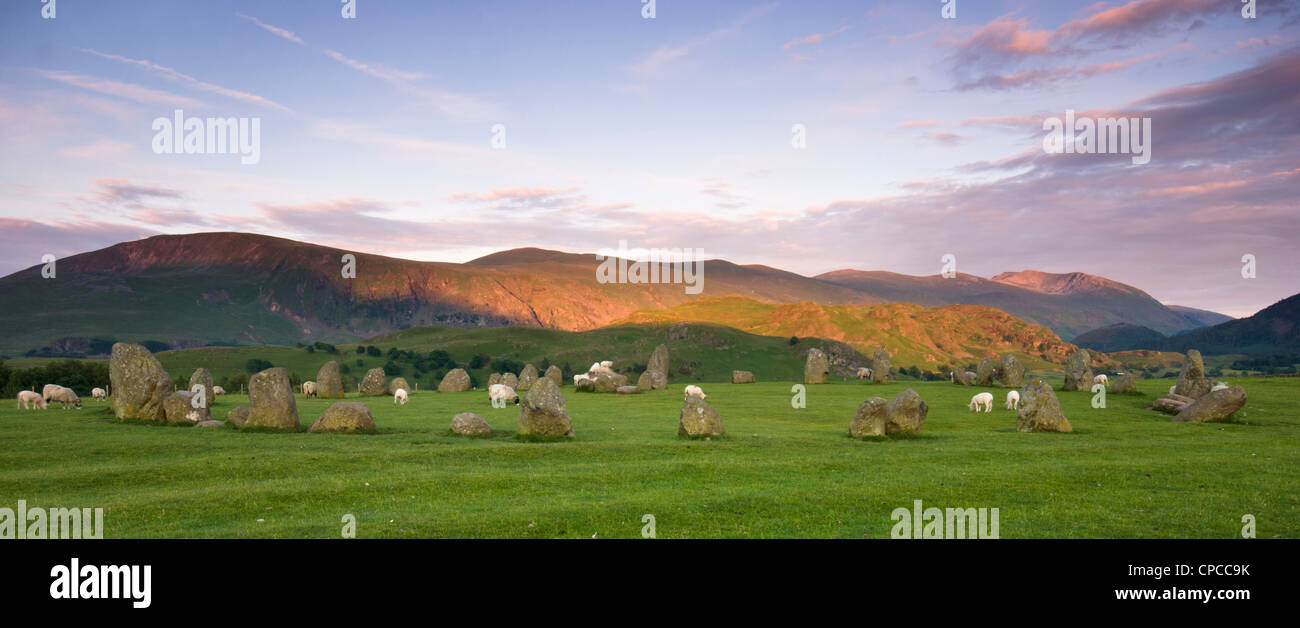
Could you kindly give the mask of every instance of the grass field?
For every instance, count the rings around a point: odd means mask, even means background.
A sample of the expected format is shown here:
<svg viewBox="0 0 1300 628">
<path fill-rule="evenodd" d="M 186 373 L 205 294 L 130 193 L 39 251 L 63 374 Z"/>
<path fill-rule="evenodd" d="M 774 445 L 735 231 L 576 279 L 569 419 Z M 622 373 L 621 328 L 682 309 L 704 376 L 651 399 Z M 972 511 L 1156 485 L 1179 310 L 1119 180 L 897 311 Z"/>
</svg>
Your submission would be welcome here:
<svg viewBox="0 0 1300 628">
<path fill-rule="evenodd" d="M 1001 537 L 1240 538 L 1242 514 L 1256 515 L 1260 539 L 1300 537 L 1300 417 L 1300 380 L 1278 378 L 1247 381 L 1249 404 L 1231 424 L 1178 424 L 1145 408 L 1171 381 L 1141 381 L 1142 396 L 1109 396 L 1107 409 L 1091 409 L 1089 393 L 1058 393 L 1075 430 L 1073 434 L 1016 433 L 1014 412 L 1001 409 L 975 415 L 964 408 L 975 389 L 943 383 L 874 385 L 841 383 L 808 387 L 807 408 L 791 408 L 791 383 L 705 384 L 704 388 L 726 424 L 728 436 L 706 442 L 676 437 L 680 383 L 668 390 L 629 396 L 582 394 L 564 388 L 577 437 L 569 443 L 525 443 L 513 439 L 518 408 L 492 409 L 484 392 L 448 394 L 421 392 L 399 409 L 386 397 L 366 398 L 381 429 L 372 435 L 242 433 L 230 428 L 169 427 L 115 422 L 105 402 L 74 410 L 22 411 L 0 405 L 0 507 L 103 507 L 107 538 L 340 537 L 344 514 L 356 516 L 358 537 L 454 537 L 599 538 L 640 537 L 645 513 L 656 516 L 658 538 L 775 537 L 889 538 L 892 510 L 922 500 L 927 508 L 999 508 Z M 911 385 L 932 408 L 920 437 L 858 442 L 845 434 L 857 405 L 870 395 L 890 398 Z M 459 411 L 475 411 L 501 433 L 480 439 L 449 435 L 448 422 Z M 298 397 L 303 426 L 310 424 L 331 402 Z M 221 417 L 246 398 L 221 397 L 213 412 Z"/>
</svg>

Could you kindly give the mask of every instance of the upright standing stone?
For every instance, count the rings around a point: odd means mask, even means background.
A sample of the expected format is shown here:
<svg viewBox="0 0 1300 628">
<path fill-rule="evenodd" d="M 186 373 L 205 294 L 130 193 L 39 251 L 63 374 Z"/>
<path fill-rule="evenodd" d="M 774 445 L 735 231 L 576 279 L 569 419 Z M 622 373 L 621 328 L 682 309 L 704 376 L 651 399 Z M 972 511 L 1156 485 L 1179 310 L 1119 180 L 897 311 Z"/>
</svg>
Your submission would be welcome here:
<svg viewBox="0 0 1300 628">
<path fill-rule="evenodd" d="M 503 373 L 499 382 L 498 383 L 508 386 L 513 389 L 518 390 L 518 377 L 513 373 Z M 451 376 L 451 373 L 456 371 L 448 372 L 448 376 Z M 466 382 L 468 382 L 468 377 L 466 377 Z M 455 369 L 459 371 L 463 369 Z"/>
<path fill-rule="evenodd" d="M 883 346 L 873 354 L 872 365 L 872 381 L 876 384 L 888 384 L 890 380 L 891 361 L 889 352 Z"/>
<path fill-rule="evenodd" d="M 1036 379 L 1021 390 L 1021 403 L 1017 417 L 1017 430 L 1023 432 L 1072 432 L 1072 427 L 1064 414 L 1059 402 L 1050 384 L 1040 379 Z"/>
<path fill-rule="evenodd" d="M 492 373 L 489 378 L 488 383 L 489 388 L 493 385 L 502 383 L 502 374 L 498 373 Z"/>
<path fill-rule="evenodd" d="M 113 345 L 110 361 L 111 402 L 115 415 L 120 419 L 135 418 L 157 421 L 166 421 L 164 402 L 174 390 L 174 381 L 146 348 L 137 344 L 117 343 Z"/>
<path fill-rule="evenodd" d="M 989 387 L 993 385 L 995 377 L 996 371 L 992 361 L 990 358 L 985 357 L 980 359 L 976 370 L 976 376 L 975 381 L 976 385 L 983 387 Z"/>
<path fill-rule="evenodd" d="M 826 383 L 829 372 L 829 362 L 827 356 L 819 349 L 813 348 L 808 351 L 805 367 L 805 373 L 804 375 L 806 384 L 821 384 Z"/>
<path fill-rule="evenodd" d="M 268 369 L 254 375 L 249 382 L 250 412 L 244 427 L 253 427 L 292 430 L 297 430 L 301 427 L 295 399 L 288 374 L 284 368 L 277 367 Z"/>
<path fill-rule="evenodd" d="M 725 428 L 716 409 L 704 400 L 692 395 L 686 398 L 680 413 L 678 435 L 692 437 L 707 437 L 722 436 L 725 432 Z"/>
<path fill-rule="evenodd" d="M 647 364 L 647 370 L 653 370 L 662 373 L 666 376 L 669 372 L 669 354 L 666 345 L 660 344 L 654 350 L 651 355 Z"/>
<path fill-rule="evenodd" d="M 1074 353 L 1070 355 L 1067 364 L 1063 390 L 1068 391 L 1090 391 L 1093 384 L 1094 374 L 1090 367 L 1091 357 L 1087 349 L 1080 349 Z"/>
<path fill-rule="evenodd" d="M 859 438 L 870 436 L 883 436 L 887 434 L 886 428 L 888 421 L 888 412 L 889 402 L 879 397 L 872 397 L 863 402 L 859 407 L 850 424 L 849 432 L 852 437 Z"/>
<path fill-rule="evenodd" d="M 539 377 L 537 369 L 531 364 L 527 364 L 518 376 L 518 387 L 515 389 L 523 391 L 529 390 Z"/>
<path fill-rule="evenodd" d="M 412 390 L 407 381 L 402 377 L 396 377 L 388 383 L 387 389 L 387 393 L 391 395 L 395 394 L 399 389 L 404 390 L 409 394 Z"/>
<path fill-rule="evenodd" d="M 517 435 L 524 436 L 557 437 L 564 436 L 574 436 L 571 420 L 567 413 L 565 400 L 560 388 L 547 378 L 537 380 L 524 397 L 521 403 L 521 413 L 517 429 Z"/>
<path fill-rule="evenodd" d="M 387 379 L 383 369 L 377 367 L 368 370 L 360 384 L 359 394 L 362 396 L 382 396 L 387 394 Z"/>
<path fill-rule="evenodd" d="M 1213 386 L 1213 381 L 1204 376 L 1204 366 L 1202 356 L 1198 350 L 1192 349 L 1188 351 L 1174 391 L 1177 394 L 1194 399 L 1198 399 L 1208 393 Z"/>
<path fill-rule="evenodd" d="M 564 382 L 563 373 L 561 369 L 552 363 L 546 370 L 543 377 L 550 379 L 558 386 L 563 386 Z"/>
<path fill-rule="evenodd" d="M 457 368 L 448 372 L 441 381 L 438 387 L 438 392 L 463 392 L 471 390 L 471 380 L 467 372 L 462 368 Z M 514 378 L 513 374 L 509 374 L 512 381 Z M 509 385 L 503 378 L 503 383 Z M 514 386 L 510 387 L 517 390 Z"/>
<path fill-rule="evenodd" d="M 666 388 L 667 379 L 663 372 L 648 369 L 642 373 L 638 380 L 637 387 L 641 390 L 645 391 L 654 390 L 662 390 Z"/>
<path fill-rule="evenodd" d="M 214 382 L 211 373 L 205 368 L 199 368 L 194 371 L 189 380 L 189 389 L 192 393 L 196 385 L 203 387 L 203 393 L 205 401 L 205 405 L 211 405 L 214 400 Z"/>
<path fill-rule="evenodd" d="M 1126 394 L 1138 392 L 1135 375 L 1131 372 L 1127 372 L 1119 375 L 1113 385 L 1112 392 L 1116 394 Z"/>
<path fill-rule="evenodd" d="M 318 397 L 325 398 L 344 398 L 344 392 L 338 363 L 335 361 L 328 361 L 319 369 L 316 380 L 316 393 Z"/>
<path fill-rule="evenodd" d="M 193 408 L 194 391 L 174 391 L 164 401 L 165 414 L 167 422 L 183 424 L 196 424 L 203 421 L 211 420 L 210 409 L 206 404 L 199 408 Z"/>
<path fill-rule="evenodd" d="M 928 414 L 928 406 L 913 389 L 907 389 L 898 395 L 887 406 L 888 421 L 886 427 L 886 434 L 918 434 Z"/>
<path fill-rule="evenodd" d="M 997 371 L 997 376 L 1002 385 L 1006 387 L 1017 388 L 1023 386 L 1025 371 L 1024 366 L 1011 354 L 1004 354 L 1000 360 Z"/>
</svg>

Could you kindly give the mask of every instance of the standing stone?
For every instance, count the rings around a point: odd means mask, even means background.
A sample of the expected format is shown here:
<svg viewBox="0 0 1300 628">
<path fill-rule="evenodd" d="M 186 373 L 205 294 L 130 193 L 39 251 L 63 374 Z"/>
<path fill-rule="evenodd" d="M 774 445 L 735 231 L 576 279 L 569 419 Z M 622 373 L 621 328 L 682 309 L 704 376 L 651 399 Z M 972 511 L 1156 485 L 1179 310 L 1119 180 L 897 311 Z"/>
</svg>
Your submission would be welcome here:
<svg viewBox="0 0 1300 628">
<path fill-rule="evenodd" d="M 962 370 L 955 371 L 952 371 L 950 375 L 952 382 L 957 385 L 964 386 L 971 386 L 974 382 L 974 378 L 968 376 L 969 372 Z"/>
<path fill-rule="evenodd" d="M 595 379 L 586 378 L 578 381 L 575 385 L 576 392 L 596 392 L 595 387 Z"/>
<path fill-rule="evenodd" d="M 319 369 L 316 380 L 316 393 L 319 398 L 341 398 L 345 397 L 338 363 L 335 361 L 328 361 Z"/>
<path fill-rule="evenodd" d="M 669 354 L 666 345 L 660 344 L 654 350 L 651 355 L 647 364 L 647 370 L 658 371 L 666 376 L 669 372 Z"/>
<path fill-rule="evenodd" d="M 388 383 L 387 390 L 387 394 L 392 395 L 399 389 L 405 390 L 408 394 L 411 393 L 411 388 L 406 380 L 402 377 L 396 377 Z"/>
<path fill-rule="evenodd" d="M 667 380 L 665 374 L 659 371 L 651 370 L 645 370 L 638 379 L 637 387 L 644 391 L 655 390 L 662 390 L 666 388 Z"/>
<path fill-rule="evenodd" d="M 813 348 L 808 351 L 804 375 L 806 384 L 821 384 L 826 383 L 829 372 L 829 364 L 827 356 L 819 349 Z"/>
<path fill-rule="evenodd" d="M 498 373 L 492 373 L 489 378 L 488 383 L 489 388 L 493 385 L 500 384 L 502 379 L 502 374 Z"/>
<path fill-rule="evenodd" d="M 362 396 L 381 396 L 387 394 L 387 378 L 382 368 L 377 367 L 368 370 L 363 379 L 360 385 L 359 394 Z"/>
<path fill-rule="evenodd" d="M 157 421 L 166 420 L 164 401 L 174 390 L 174 381 L 145 347 L 137 344 L 114 343 L 110 360 L 110 384 L 112 393 L 111 402 L 115 415 L 120 419 L 135 418 Z"/>
<path fill-rule="evenodd" d="M 457 368 L 448 372 L 441 381 L 438 387 L 438 392 L 462 392 L 471 390 L 471 380 L 467 372 L 462 368 Z M 508 374 L 512 381 L 514 378 L 513 374 Z M 503 383 L 508 384 L 503 378 Z M 511 388 L 517 389 L 513 385 Z"/>
<path fill-rule="evenodd" d="M 1004 354 L 1001 358 L 997 371 L 997 377 L 1004 387 L 1018 388 L 1023 385 L 1025 372 L 1024 366 L 1011 354 Z"/>
<path fill-rule="evenodd" d="M 566 401 L 560 389 L 550 379 L 541 378 L 531 387 L 521 402 L 521 413 L 516 433 L 521 436 L 536 436 L 547 437 L 574 436 L 571 420 L 566 411 Z"/>
<path fill-rule="evenodd" d="M 1059 402 L 1050 384 L 1040 379 L 1036 379 L 1021 390 L 1021 403 L 1017 417 L 1017 430 L 1023 432 L 1060 432 L 1067 433 L 1072 431 L 1072 427 L 1064 414 Z"/>
<path fill-rule="evenodd" d="M 284 368 L 277 367 L 268 369 L 254 375 L 249 382 L 250 412 L 244 427 L 252 427 L 291 430 L 297 430 L 301 428 L 294 395 L 289 376 Z"/>
<path fill-rule="evenodd" d="M 872 365 L 872 381 L 876 384 L 888 384 L 890 376 L 891 362 L 890 355 L 886 349 L 882 347 L 873 354 Z"/>
<path fill-rule="evenodd" d="M 887 405 L 887 415 L 886 434 L 918 434 L 928 414 L 928 406 L 913 389 L 907 389 L 899 394 Z"/>
<path fill-rule="evenodd" d="M 529 390 L 539 377 L 537 369 L 531 364 L 527 364 L 518 376 L 518 387 L 515 389 L 523 391 Z"/>
<path fill-rule="evenodd" d="M 755 377 L 753 373 L 749 371 L 733 370 L 732 376 L 731 380 L 733 384 L 740 384 L 755 383 Z"/>
<path fill-rule="evenodd" d="M 726 432 L 717 410 L 704 400 L 692 395 L 687 397 L 680 413 L 678 435 L 692 437 L 707 437 L 722 436 Z"/>
<path fill-rule="evenodd" d="M 1247 400 L 1245 390 L 1240 386 L 1234 386 L 1206 393 L 1191 403 L 1183 407 L 1172 421 L 1178 422 L 1215 422 L 1224 421 L 1245 405 Z"/>
<path fill-rule="evenodd" d="M 563 373 L 561 369 L 553 364 L 546 369 L 543 377 L 550 379 L 558 386 L 563 386 L 564 382 Z"/>
<path fill-rule="evenodd" d="M 1112 393 L 1117 394 L 1129 394 L 1138 392 L 1135 375 L 1131 372 L 1120 374 L 1113 384 Z"/>
<path fill-rule="evenodd" d="M 213 391 L 214 383 L 212 375 L 206 368 L 199 368 L 194 371 L 189 380 L 189 390 L 192 391 L 197 384 L 203 386 L 203 392 L 205 401 L 208 406 L 212 404 L 215 396 Z"/>
<path fill-rule="evenodd" d="M 336 402 L 326 409 L 309 428 L 308 432 L 372 432 L 376 430 L 376 426 L 372 413 L 365 404 L 357 402 Z"/>
<path fill-rule="evenodd" d="M 236 407 L 228 412 L 226 420 L 236 427 L 242 427 L 247 421 L 250 411 L 249 407 Z"/>
<path fill-rule="evenodd" d="M 513 389 L 518 390 L 518 377 L 513 373 L 503 373 L 499 382 L 498 383 L 508 386 Z M 452 373 L 448 373 L 449 377 Z"/>
<path fill-rule="evenodd" d="M 1174 391 L 1177 394 L 1195 399 L 1202 397 L 1213 387 L 1213 381 L 1204 376 L 1204 366 L 1202 356 L 1198 350 L 1192 349 L 1187 351 L 1186 358 Z"/>
<path fill-rule="evenodd" d="M 192 405 L 195 394 L 189 390 L 172 392 L 164 401 L 165 417 L 168 423 L 194 424 L 211 419 L 210 409 L 206 405 L 201 408 L 194 408 Z"/>
<path fill-rule="evenodd" d="M 489 424 L 481 417 L 475 413 L 467 412 L 455 414 L 450 425 L 450 429 L 453 433 L 469 436 L 479 436 L 491 434 L 492 430 Z"/>
<path fill-rule="evenodd" d="M 860 405 L 851 422 L 849 429 L 850 436 L 857 438 L 872 436 L 883 436 L 887 435 L 888 412 L 889 402 L 879 397 L 871 397 Z"/>
<path fill-rule="evenodd" d="M 599 373 L 594 378 L 594 392 L 614 392 L 618 388 L 627 385 L 628 378 L 624 375 L 618 374 L 611 375 L 606 373 Z"/>
<path fill-rule="evenodd" d="M 1090 367 L 1091 357 L 1087 349 L 1080 349 L 1069 356 L 1066 368 L 1065 380 L 1063 390 L 1068 391 L 1090 391 L 1093 384 L 1094 374 Z"/>
<path fill-rule="evenodd" d="M 995 368 L 991 359 L 986 357 L 979 360 L 976 372 L 975 382 L 977 386 L 985 387 L 989 387 L 993 385 L 996 373 Z"/>
</svg>

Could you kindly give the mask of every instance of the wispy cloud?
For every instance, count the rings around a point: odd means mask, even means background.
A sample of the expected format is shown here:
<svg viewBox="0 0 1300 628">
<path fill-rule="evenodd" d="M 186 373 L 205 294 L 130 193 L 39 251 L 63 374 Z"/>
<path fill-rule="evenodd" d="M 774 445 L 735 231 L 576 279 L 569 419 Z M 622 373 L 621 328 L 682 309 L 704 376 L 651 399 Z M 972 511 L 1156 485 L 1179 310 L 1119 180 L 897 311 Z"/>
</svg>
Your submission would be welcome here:
<svg viewBox="0 0 1300 628">
<path fill-rule="evenodd" d="M 830 31 L 823 33 L 817 33 L 801 38 L 789 41 L 782 45 L 782 49 L 787 51 L 800 46 L 813 45 L 818 44 L 834 36 L 850 30 L 851 26 L 845 25 Z"/>
<path fill-rule="evenodd" d="M 255 17 L 250 16 L 237 12 L 236 15 L 241 18 L 250 21 L 259 27 L 282 38 L 300 45 L 305 45 L 305 42 L 297 35 L 294 32 L 265 23 Z"/>
<path fill-rule="evenodd" d="M 168 92 L 145 87 L 140 85 L 80 74 L 57 71 L 37 70 L 38 74 L 48 79 L 76 87 L 145 104 L 188 107 L 198 107 L 204 104 L 200 101 Z"/>
<path fill-rule="evenodd" d="M 237 100 L 281 111 L 292 112 L 290 108 L 258 95 L 224 87 L 203 81 L 182 73 L 172 68 L 146 60 L 129 58 L 123 56 L 105 53 L 91 49 L 78 49 L 84 52 L 109 60 L 142 68 L 166 80 L 180 84 L 201 91 L 217 94 Z"/>
</svg>

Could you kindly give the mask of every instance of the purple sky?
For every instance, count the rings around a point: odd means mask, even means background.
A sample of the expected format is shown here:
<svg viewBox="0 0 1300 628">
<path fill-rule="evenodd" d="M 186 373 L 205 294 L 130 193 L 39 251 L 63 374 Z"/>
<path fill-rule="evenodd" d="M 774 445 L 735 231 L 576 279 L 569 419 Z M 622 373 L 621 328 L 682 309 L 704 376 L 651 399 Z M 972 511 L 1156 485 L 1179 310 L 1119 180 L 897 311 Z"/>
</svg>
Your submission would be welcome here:
<svg viewBox="0 0 1300 628">
<path fill-rule="evenodd" d="M 330 3 L 205 2 L 59 0 L 55 19 L 43 19 L 37 1 L 6 3 L 0 25 L 0 124 L 8 148 L 0 157 L 0 275 L 37 264 L 43 254 L 66 255 L 152 234 L 226 230 L 251 231 L 412 259 L 459 261 L 522 245 L 589 253 L 618 245 L 702 248 L 708 256 L 814 274 L 845 267 L 935 275 L 945 254 L 956 255 L 960 271 L 988 277 L 1007 270 L 1084 271 L 1135 285 L 1163 301 L 1245 316 L 1300 290 L 1300 219 L 1300 0 L 1257 0 L 1255 19 L 1245 18 L 1237 0 L 1148 0 L 1101 2 L 958 0 L 954 20 L 942 17 L 943 1 L 762 2 L 657 0 L 655 19 L 644 19 L 639 0 L 441 3 L 358 0 L 357 19 L 344 19 Z M 260 118 L 260 161 L 246 166 L 234 155 L 154 154 L 152 121 L 178 109 L 191 116 Z M 1047 154 L 1043 121 L 1069 110 L 1090 118 L 1126 116 L 1152 119 L 1151 162 L 1137 166 L 1128 155 Z M 1257 279 L 1241 278 L 1242 255 L 1257 259 Z M 793 126 L 806 128 L 806 148 L 792 148 Z M 494 125 L 505 128 L 505 148 L 492 146 Z"/>
</svg>

